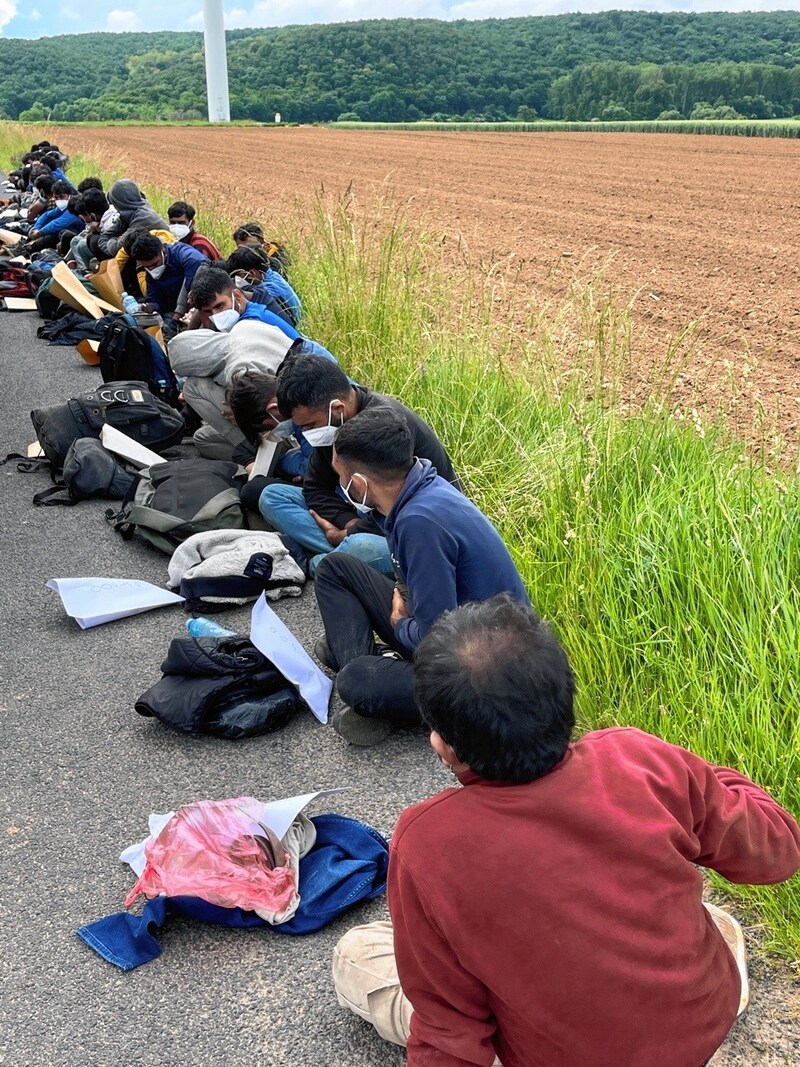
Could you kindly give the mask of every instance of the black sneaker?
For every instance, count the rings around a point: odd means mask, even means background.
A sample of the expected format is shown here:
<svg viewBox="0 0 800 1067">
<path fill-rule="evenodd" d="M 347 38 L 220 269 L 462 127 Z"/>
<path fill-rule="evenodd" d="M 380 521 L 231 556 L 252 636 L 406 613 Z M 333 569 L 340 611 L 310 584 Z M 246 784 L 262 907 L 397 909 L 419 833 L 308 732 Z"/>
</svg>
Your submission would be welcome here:
<svg viewBox="0 0 800 1067">
<path fill-rule="evenodd" d="M 339 669 L 327 642 L 325 639 L 319 639 L 314 646 L 314 653 L 319 662 L 330 671 L 337 673 Z"/>
<path fill-rule="evenodd" d="M 391 723 L 384 719 L 376 718 L 370 718 L 359 715 L 345 704 L 333 713 L 331 720 L 332 727 L 337 734 L 350 744 L 359 747 L 371 747 L 379 744 L 386 740 L 392 733 L 394 729 Z"/>
</svg>

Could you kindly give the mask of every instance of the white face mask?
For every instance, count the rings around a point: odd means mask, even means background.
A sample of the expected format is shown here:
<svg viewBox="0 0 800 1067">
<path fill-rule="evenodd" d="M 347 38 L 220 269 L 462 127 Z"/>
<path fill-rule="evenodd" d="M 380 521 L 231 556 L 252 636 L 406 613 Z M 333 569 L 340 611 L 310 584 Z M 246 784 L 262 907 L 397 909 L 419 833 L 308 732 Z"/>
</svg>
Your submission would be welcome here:
<svg viewBox="0 0 800 1067">
<path fill-rule="evenodd" d="M 333 400 L 329 405 L 328 425 L 321 427 L 307 429 L 302 431 L 304 437 L 309 444 L 313 447 L 324 447 L 331 446 L 334 442 L 338 430 L 344 422 L 344 411 L 341 412 L 339 426 L 331 425 L 333 415 L 332 410 Z"/>
<path fill-rule="evenodd" d="M 239 289 L 242 289 L 250 285 L 250 280 L 242 276 L 236 275 L 233 279 L 235 287 Z"/>
<path fill-rule="evenodd" d="M 68 199 L 59 199 L 55 201 L 56 207 L 62 210 L 66 209 L 68 205 Z"/>
<path fill-rule="evenodd" d="M 173 235 L 179 240 L 181 240 L 189 235 L 191 231 L 191 226 L 184 224 L 170 224 L 169 228 Z"/>
<path fill-rule="evenodd" d="M 367 505 L 366 502 L 368 487 L 368 482 L 366 478 L 358 472 L 354 473 L 347 485 L 343 490 L 344 495 L 347 500 L 356 510 L 359 514 L 364 515 L 368 514 L 374 510 L 373 506 Z M 352 498 L 349 491 L 355 477 L 360 478 L 364 483 L 364 492 L 362 500 L 359 502 Z"/>
<path fill-rule="evenodd" d="M 163 274 L 166 268 L 166 264 L 163 263 L 157 267 L 150 269 L 151 268 L 146 268 L 147 273 L 154 279 L 159 279 Z"/>
<path fill-rule="evenodd" d="M 240 313 L 233 307 L 211 315 L 211 320 L 217 330 L 221 332 L 227 332 L 240 320 Z"/>
</svg>

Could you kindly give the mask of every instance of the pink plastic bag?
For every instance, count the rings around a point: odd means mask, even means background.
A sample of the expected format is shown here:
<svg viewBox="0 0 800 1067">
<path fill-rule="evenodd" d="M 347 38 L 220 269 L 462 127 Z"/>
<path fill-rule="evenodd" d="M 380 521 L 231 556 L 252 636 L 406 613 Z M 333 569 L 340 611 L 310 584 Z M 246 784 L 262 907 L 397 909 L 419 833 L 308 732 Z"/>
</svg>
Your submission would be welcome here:
<svg viewBox="0 0 800 1067">
<path fill-rule="evenodd" d="M 142 894 L 150 899 L 163 893 L 168 896 L 191 895 L 220 906 L 255 911 L 270 921 L 290 905 L 297 891 L 296 880 L 286 850 L 273 832 L 258 821 L 264 804 L 248 796 L 217 801 L 199 801 L 179 809 L 157 836 L 145 845 L 145 868 L 124 903 L 127 908 Z"/>
</svg>

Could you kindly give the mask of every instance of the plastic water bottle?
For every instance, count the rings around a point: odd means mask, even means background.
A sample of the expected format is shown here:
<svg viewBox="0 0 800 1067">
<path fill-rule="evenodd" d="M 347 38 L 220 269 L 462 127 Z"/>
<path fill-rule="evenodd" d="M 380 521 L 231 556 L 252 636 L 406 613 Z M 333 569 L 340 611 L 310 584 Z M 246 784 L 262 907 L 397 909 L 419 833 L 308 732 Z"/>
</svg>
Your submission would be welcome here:
<svg viewBox="0 0 800 1067">
<path fill-rule="evenodd" d="M 204 617 L 187 620 L 186 627 L 190 635 L 195 638 L 206 637 L 214 637 L 219 638 L 229 636 L 234 636 L 235 632 L 224 628 L 212 620 Z"/>
<path fill-rule="evenodd" d="M 141 305 L 135 298 L 127 293 L 123 293 L 122 300 L 123 311 L 127 314 L 134 315 L 141 312 Z"/>
</svg>

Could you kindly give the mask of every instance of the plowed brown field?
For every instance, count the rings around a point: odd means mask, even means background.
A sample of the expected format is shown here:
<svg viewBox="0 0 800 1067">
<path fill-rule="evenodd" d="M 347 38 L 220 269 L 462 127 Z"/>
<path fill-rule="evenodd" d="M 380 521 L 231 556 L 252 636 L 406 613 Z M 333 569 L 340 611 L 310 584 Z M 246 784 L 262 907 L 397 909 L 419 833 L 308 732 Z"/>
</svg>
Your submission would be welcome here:
<svg viewBox="0 0 800 1067">
<path fill-rule="evenodd" d="M 573 278 L 599 278 L 619 302 L 631 304 L 634 323 L 634 359 L 645 380 L 648 366 L 661 365 L 670 340 L 695 321 L 693 351 L 679 387 L 684 399 L 715 400 L 723 380 L 747 366 L 744 379 L 750 410 L 761 400 L 794 445 L 800 420 L 800 319 L 796 236 L 800 223 L 800 143 L 794 140 L 634 134 L 485 134 L 336 130 L 332 129 L 74 128 L 59 131 L 59 142 L 71 152 L 84 151 L 124 166 L 138 181 L 187 195 L 199 205 L 224 202 L 228 217 L 285 216 L 321 186 L 334 194 L 350 186 L 362 201 L 374 192 L 392 195 L 426 218 L 426 226 L 462 234 L 475 254 L 472 263 L 506 260 L 505 276 L 543 300 L 562 297 Z"/>
</svg>

